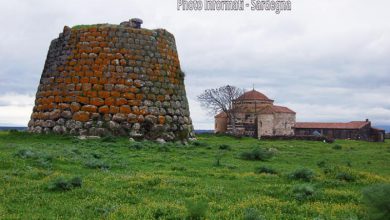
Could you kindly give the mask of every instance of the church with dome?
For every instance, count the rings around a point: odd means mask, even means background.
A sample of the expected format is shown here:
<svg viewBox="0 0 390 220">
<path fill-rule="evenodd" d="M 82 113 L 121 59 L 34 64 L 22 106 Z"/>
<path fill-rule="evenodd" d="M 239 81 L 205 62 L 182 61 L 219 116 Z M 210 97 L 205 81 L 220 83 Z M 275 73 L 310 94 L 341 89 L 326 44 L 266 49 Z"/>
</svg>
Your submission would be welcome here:
<svg viewBox="0 0 390 220">
<path fill-rule="evenodd" d="M 294 135 L 294 127 L 296 120 L 296 113 L 292 110 L 283 106 L 274 105 L 274 100 L 272 100 L 260 92 L 253 90 L 246 92 L 233 101 L 233 107 L 235 122 L 236 133 L 247 136 L 259 138 L 262 136 L 290 136 Z M 232 132 L 233 128 L 231 120 L 226 113 L 222 112 L 215 116 L 215 133 L 227 133 Z"/>
</svg>

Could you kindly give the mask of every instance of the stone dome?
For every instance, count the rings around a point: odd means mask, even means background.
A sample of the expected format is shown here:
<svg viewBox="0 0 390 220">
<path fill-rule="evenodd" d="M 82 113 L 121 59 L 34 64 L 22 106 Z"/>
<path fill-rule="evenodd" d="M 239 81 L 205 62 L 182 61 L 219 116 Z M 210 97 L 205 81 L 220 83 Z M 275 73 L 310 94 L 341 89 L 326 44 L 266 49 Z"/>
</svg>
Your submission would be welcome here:
<svg viewBox="0 0 390 220">
<path fill-rule="evenodd" d="M 253 89 L 253 90 L 246 92 L 242 95 L 237 98 L 236 100 L 239 101 L 253 100 L 270 101 L 274 101 L 270 99 L 265 95 L 264 94 Z"/>
</svg>

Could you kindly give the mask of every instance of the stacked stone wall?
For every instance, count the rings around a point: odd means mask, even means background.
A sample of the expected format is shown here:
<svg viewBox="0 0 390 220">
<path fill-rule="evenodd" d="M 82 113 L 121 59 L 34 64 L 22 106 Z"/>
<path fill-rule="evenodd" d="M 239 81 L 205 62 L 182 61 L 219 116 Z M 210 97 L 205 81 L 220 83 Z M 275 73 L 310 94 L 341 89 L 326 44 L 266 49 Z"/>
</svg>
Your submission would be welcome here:
<svg viewBox="0 0 390 220">
<path fill-rule="evenodd" d="M 65 27 L 63 33 L 51 43 L 36 96 L 35 105 L 28 127 L 30 132 L 41 133 L 53 133 L 81 135 L 126 135 L 151 139 L 162 138 L 166 140 L 185 139 L 191 136 L 193 130 L 184 83 L 184 74 L 181 70 L 177 51 L 174 36 L 163 29 L 152 30 L 135 28 L 119 25 L 94 25 L 75 28 Z"/>
</svg>

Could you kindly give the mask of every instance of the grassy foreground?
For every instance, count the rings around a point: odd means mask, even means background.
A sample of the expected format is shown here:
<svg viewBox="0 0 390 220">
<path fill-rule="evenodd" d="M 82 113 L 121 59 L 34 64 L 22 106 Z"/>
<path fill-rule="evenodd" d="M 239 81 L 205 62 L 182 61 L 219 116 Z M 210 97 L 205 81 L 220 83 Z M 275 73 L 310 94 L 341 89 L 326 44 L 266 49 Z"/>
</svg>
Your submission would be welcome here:
<svg viewBox="0 0 390 220">
<path fill-rule="evenodd" d="M 149 142 L 129 142 L 127 138 L 90 140 L 79 140 L 73 137 L 48 135 L 34 135 L 21 132 L 14 133 L 0 132 L 0 219 L 197 219 L 198 217 L 208 219 L 368 219 L 367 212 L 361 201 L 363 188 L 378 183 L 390 183 L 390 168 L 389 163 L 390 143 L 373 143 L 353 141 L 338 141 L 332 144 L 304 141 L 261 141 L 249 138 L 237 139 L 225 136 L 199 135 L 198 141 L 186 146 L 175 144 L 160 144 Z M 242 152 L 248 152 L 259 147 L 273 153 L 274 157 L 264 161 L 245 160 L 240 157 Z M 293 178 L 292 172 L 305 167 L 303 176 L 309 178 Z M 69 185 L 70 179 L 78 177 L 75 185 Z"/>
</svg>

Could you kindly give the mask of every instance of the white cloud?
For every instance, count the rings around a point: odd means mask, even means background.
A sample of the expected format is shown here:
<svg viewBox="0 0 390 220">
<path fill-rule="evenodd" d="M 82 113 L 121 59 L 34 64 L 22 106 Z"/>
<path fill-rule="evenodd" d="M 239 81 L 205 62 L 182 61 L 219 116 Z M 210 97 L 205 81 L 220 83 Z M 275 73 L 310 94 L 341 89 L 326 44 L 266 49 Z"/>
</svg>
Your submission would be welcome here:
<svg viewBox="0 0 390 220">
<path fill-rule="evenodd" d="M 34 102 L 35 97 L 31 95 L 20 94 L 14 93 L 8 93 L 4 95 L 1 95 L 0 98 L 0 106 L 10 106 L 21 107 L 32 106 Z"/>
<path fill-rule="evenodd" d="M 8 93 L 0 96 L 0 126 L 27 126 L 32 110 L 35 96 L 12 93 Z"/>
</svg>

